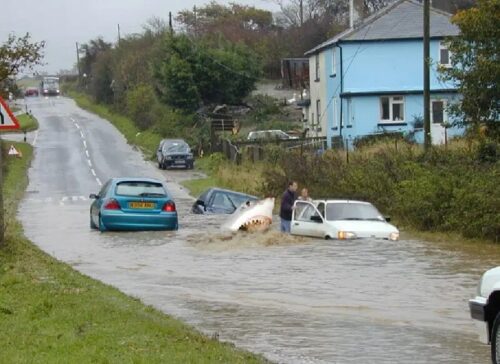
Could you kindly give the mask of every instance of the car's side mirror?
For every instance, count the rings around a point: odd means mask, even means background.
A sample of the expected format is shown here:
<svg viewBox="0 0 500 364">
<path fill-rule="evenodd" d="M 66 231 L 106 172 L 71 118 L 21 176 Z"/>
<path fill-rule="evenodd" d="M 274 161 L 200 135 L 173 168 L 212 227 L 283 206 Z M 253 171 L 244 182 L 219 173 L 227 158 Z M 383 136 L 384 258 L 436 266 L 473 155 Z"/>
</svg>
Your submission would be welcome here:
<svg viewBox="0 0 500 364">
<path fill-rule="evenodd" d="M 386 215 L 385 220 L 386 222 L 390 222 L 391 221 L 391 217 L 387 216 Z"/>
<path fill-rule="evenodd" d="M 99 195 L 97 194 L 90 194 L 89 197 L 91 199 L 98 199 L 99 197 Z"/>
<path fill-rule="evenodd" d="M 322 217 L 317 215 L 314 215 L 310 217 L 310 220 L 318 223 L 323 223 L 323 221 Z"/>
</svg>

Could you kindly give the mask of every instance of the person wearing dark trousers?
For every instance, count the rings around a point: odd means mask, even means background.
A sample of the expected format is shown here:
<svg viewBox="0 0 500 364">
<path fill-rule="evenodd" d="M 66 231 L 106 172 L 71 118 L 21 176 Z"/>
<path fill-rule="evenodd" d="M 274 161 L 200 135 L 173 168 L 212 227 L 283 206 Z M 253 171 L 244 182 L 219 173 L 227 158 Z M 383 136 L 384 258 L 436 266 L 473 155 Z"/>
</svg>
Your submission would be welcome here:
<svg viewBox="0 0 500 364">
<path fill-rule="evenodd" d="M 282 195 L 280 211 L 280 218 L 281 222 L 280 227 L 281 232 L 290 233 L 292 216 L 293 209 L 294 203 L 296 199 L 296 192 L 298 188 L 297 182 L 293 181 L 288 183 L 288 187 Z"/>
</svg>

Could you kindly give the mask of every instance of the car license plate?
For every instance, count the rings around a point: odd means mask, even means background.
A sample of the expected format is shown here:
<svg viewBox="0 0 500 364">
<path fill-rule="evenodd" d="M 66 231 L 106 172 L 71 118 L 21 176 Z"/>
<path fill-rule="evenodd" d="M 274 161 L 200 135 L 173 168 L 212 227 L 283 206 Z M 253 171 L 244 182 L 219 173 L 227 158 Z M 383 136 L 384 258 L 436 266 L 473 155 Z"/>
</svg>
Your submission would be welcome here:
<svg viewBox="0 0 500 364">
<path fill-rule="evenodd" d="M 184 160 L 177 160 L 176 159 L 175 164 L 185 164 Z"/>
<path fill-rule="evenodd" d="M 130 208 L 137 209 L 154 209 L 156 204 L 152 202 L 130 202 L 129 205 Z"/>
</svg>

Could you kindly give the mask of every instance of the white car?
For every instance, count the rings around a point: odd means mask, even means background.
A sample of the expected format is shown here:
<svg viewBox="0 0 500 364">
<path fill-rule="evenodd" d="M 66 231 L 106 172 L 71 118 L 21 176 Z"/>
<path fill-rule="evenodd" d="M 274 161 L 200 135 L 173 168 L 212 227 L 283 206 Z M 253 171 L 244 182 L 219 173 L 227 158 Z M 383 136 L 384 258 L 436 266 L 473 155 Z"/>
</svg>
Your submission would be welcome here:
<svg viewBox="0 0 500 364">
<path fill-rule="evenodd" d="M 486 344 L 491 344 L 491 353 L 492 363 L 496 364 L 500 364 L 500 266 L 489 270 L 484 273 L 480 281 L 478 289 L 478 295 L 473 299 L 469 300 L 469 305 L 471 316 L 474 319 L 481 321 L 482 330 L 480 333 L 481 341 Z"/>
<path fill-rule="evenodd" d="M 252 131 L 248 134 L 247 139 L 247 140 L 252 141 L 275 140 L 294 140 L 299 138 L 296 136 L 292 136 L 288 134 L 281 130 L 261 130 L 259 131 Z"/>
<path fill-rule="evenodd" d="M 367 238 L 386 239 L 394 241 L 399 240 L 399 230 L 394 226 L 388 223 L 386 218 L 370 203 L 361 201 L 345 200 L 319 200 L 309 201 L 297 200 L 294 205 L 291 226 L 291 234 L 315 237 L 327 239 L 337 239 L 344 240 L 348 239 Z"/>
</svg>

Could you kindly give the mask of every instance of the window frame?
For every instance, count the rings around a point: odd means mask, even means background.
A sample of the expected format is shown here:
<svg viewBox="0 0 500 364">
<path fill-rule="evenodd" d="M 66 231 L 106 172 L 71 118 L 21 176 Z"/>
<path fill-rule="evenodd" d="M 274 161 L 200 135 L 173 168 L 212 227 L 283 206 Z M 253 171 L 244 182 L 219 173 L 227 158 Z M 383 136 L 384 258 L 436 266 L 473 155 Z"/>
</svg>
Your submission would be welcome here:
<svg viewBox="0 0 500 364">
<path fill-rule="evenodd" d="M 447 111 L 448 101 L 447 99 L 433 99 L 429 102 L 431 103 L 430 108 L 430 119 L 431 125 L 440 124 L 446 124 L 448 121 L 448 115 Z M 440 123 L 434 123 L 434 103 L 436 102 L 440 102 L 443 104 L 442 113 L 443 111 L 442 122 Z"/>
<path fill-rule="evenodd" d="M 405 113 L 406 109 L 405 104 L 406 98 L 402 95 L 379 96 L 380 115 L 379 113 L 380 124 L 386 124 L 405 123 Z M 393 105 L 398 104 L 403 105 L 402 119 L 396 120 L 394 119 L 393 110 Z M 383 119 L 383 106 L 382 101 L 385 97 L 389 99 L 389 119 Z M 395 100 L 395 98 L 401 98 L 401 100 Z"/>
<path fill-rule="evenodd" d="M 319 59 L 320 54 L 318 52 L 315 56 L 315 82 L 319 82 L 320 80 L 320 57 Z"/>
<path fill-rule="evenodd" d="M 439 44 L 439 56 L 438 58 L 440 67 L 450 68 L 452 67 L 451 60 L 452 54 L 447 45 L 442 41 L 440 41 Z M 441 58 L 442 54 L 441 55 L 442 50 L 446 50 L 448 53 L 448 61 L 447 63 L 443 63 Z"/>
</svg>

